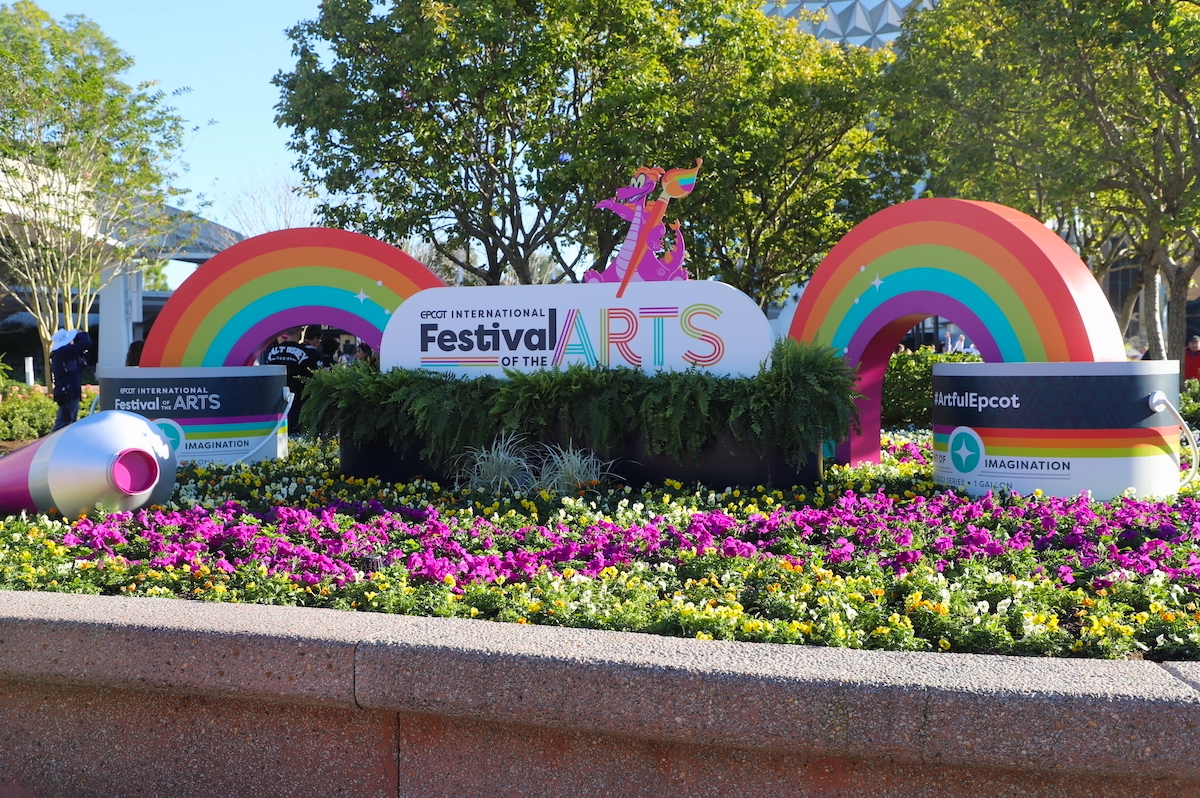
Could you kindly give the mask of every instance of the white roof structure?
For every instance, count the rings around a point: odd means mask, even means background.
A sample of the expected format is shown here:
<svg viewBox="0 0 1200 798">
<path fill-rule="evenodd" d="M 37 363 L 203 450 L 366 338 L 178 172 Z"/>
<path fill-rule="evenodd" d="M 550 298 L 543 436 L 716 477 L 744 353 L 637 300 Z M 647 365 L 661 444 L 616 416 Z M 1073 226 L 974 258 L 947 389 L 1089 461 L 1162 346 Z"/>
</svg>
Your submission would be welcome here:
<svg viewBox="0 0 1200 798">
<path fill-rule="evenodd" d="M 901 20 L 907 11 L 917 9 L 930 9 L 937 0 L 802 0 L 798 2 L 775 1 L 764 4 L 766 12 L 780 16 L 794 16 L 800 9 L 823 14 L 823 19 L 814 25 L 802 21 L 801 28 L 817 36 L 847 44 L 875 49 L 882 47 L 894 39 L 900 31 Z"/>
</svg>

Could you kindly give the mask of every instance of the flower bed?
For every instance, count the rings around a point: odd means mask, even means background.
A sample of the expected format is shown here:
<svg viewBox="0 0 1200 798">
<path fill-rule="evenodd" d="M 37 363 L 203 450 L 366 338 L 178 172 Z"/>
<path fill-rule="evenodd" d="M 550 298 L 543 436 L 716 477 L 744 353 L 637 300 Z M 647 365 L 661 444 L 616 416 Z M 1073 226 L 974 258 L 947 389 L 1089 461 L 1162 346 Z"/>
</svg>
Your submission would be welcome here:
<svg viewBox="0 0 1200 798">
<path fill-rule="evenodd" d="M 933 488 L 927 442 L 892 437 L 880 467 L 833 470 L 813 489 L 700 488 L 669 481 L 660 488 L 583 488 L 573 496 L 480 493 L 427 482 L 395 485 L 338 476 L 331 446 L 295 445 L 291 458 L 243 467 L 184 467 L 172 507 L 66 522 L 45 517 L 9 519 L 0 535 L 0 587 L 312 606 L 648 632 L 668 635 L 885 649 L 1102 657 L 1200 659 L 1200 501 L 1188 495 L 1169 502 L 1127 498 L 1105 504 L 1078 498 L 991 496 L 977 500 Z"/>
</svg>

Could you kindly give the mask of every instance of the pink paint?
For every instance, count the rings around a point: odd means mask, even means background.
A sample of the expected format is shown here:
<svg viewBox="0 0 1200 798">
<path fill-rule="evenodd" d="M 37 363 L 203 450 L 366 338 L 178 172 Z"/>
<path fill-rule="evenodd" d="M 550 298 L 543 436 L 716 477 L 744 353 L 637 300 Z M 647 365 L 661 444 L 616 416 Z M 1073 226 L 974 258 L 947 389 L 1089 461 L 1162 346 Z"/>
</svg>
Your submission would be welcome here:
<svg viewBox="0 0 1200 798">
<path fill-rule="evenodd" d="M 0 458 L 0 513 L 17 513 L 23 511 L 34 512 L 38 509 L 32 495 L 30 487 L 30 477 L 33 461 L 38 451 L 46 439 L 42 438 Z"/>
<path fill-rule="evenodd" d="M 156 458 L 148 452 L 138 449 L 128 449 L 116 454 L 111 469 L 111 480 L 114 487 L 126 495 L 132 496 L 154 488 L 159 476 L 159 468 Z"/>
</svg>

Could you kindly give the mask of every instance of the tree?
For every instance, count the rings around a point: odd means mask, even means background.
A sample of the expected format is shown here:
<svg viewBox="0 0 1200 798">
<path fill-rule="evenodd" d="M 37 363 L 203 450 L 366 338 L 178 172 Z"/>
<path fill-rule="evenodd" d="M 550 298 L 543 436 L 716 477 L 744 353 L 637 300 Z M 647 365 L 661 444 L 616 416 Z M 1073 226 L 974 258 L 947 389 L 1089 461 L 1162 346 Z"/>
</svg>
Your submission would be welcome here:
<svg viewBox="0 0 1200 798">
<path fill-rule="evenodd" d="M 345 199 L 322 204 L 326 222 L 361 231 L 398 244 L 416 236 L 434 246 L 441 257 L 492 285 L 511 269 L 522 283 L 532 280 L 529 263 L 536 253 L 549 251 L 564 270 L 572 272 L 581 255 L 572 242 L 572 225 L 595 200 L 594 185 L 577 185 L 560 192 L 538 190 L 568 159 L 585 131 L 634 129 L 637 109 L 605 104 L 607 86 L 632 84 L 659 87 L 658 52 L 670 45 L 672 15 L 651 4 L 601 2 L 597 0 L 461 0 L 457 3 L 398 0 L 377 14 L 367 0 L 326 0 L 318 18 L 290 30 L 298 60 L 294 71 L 275 77 L 283 93 L 277 121 L 293 129 L 291 145 L 308 180 Z M 586 118 L 599 114 L 604 124 Z"/>
<path fill-rule="evenodd" d="M 694 8 L 696 37 L 685 50 L 672 86 L 670 126 L 686 135 L 677 162 L 686 166 L 688 154 L 704 157 L 704 169 L 696 193 L 681 210 L 693 235 L 689 264 L 698 277 L 716 276 L 765 304 L 785 293 L 789 286 L 806 280 L 830 248 L 856 223 L 888 205 L 911 198 L 924 165 L 921 159 L 906 157 L 888 148 L 876 95 L 891 53 L 839 45 L 799 31 L 795 20 L 763 15 L 757 3 L 705 3 Z"/>
<path fill-rule="evenodd" d="M 229 223 L 238 232 L 248 237 L 283 229 L 316 226 L 318 222 L 318 200 L 312 191 L 304 187 L 298 179 L 277 167 L 273 170 L 252 175 L 232 192 L 219 194 L 217 200 L 226 211 Z"/>
<path fill-rule="evenodd" d="M 101 271 L 111 278 L 142 267 L 144 258 L 157 259 L 164 237 L 188 221 L 188 214 L 171 213 L 165 204 L 172 195 L 168 165 L 182 138 L 182 122 L 165 103 L 165 95 L 148 84 L 129 86 L 118 77 L 133 64 L 89 19 L 69 15 L 60 25 L 29 0 L 0 7 L 0 287 L 34 316 L 48 364 L 50 337 L 59 326 L 88 330 L 88 312 L 101 286 Z"/>
<path fill-rule="evenodd" d="M 689 268 L 703 276 L 719 275 L 764 301 L 787 282 L 803 278 L 816 260 L 851 224 L 887 202 L 892 167 L 880 155 L 870 99 L 885 57 L 821 42 L 796 30 L 794 21 L 765 16 L 758 0 L 689 0 L 637 2 L 588 0 L 459 0 L 452 2 L 326 0 L 319 18 L 292 29 L 298 66 L 275 80 L 283 91 L 278 122 L 293 128 L 292 145 L 309 180 L 348 200 L 323 206 L 326 221 L 402 243 L 415 236 L 429 243 L 448 264 L 493 285 L 510 275 L 523 284 L 537 280 L 535 265 L 548 255 L 565 278 L 578 279 L 581 268 L 605 266 L 625 232 L 613 215 L 594 208 L 642 165 L 690 167 L 698 156 L 706 161 L 697 190 L 682 206 L 693 243 Z"/>
<path fill-rule="evenodd" d="M 905 90 L 907 118 L 935 156 L 931 168 L 936 180 L 963 195 L 1002 201 L 1024 195 L 1024 208 L 1044 218 L 1085 218 L 1091 230 L 1092 262 L 1103 267 L 1123 255 L 1121 247 L 1135 252 L 1151 304 L 1143 311 L 1153 325 L 1158 322 L 1156 285 L 1165 278 L 1168 292 L 1168 331 L 1151 337 L 1150 356 L 1181 351 L 1186 333 L 1186 293 L 1198 266 L 1197 215 L 1200 211 L 1200 130 L 1195 103 L 1200 95 L 1200 55 L 1194 45 L 1200 30 L 1200 7 L 1186 0 L 944 0 L 936 8 L 907 19 L 894 76 Z"/>
</svg>

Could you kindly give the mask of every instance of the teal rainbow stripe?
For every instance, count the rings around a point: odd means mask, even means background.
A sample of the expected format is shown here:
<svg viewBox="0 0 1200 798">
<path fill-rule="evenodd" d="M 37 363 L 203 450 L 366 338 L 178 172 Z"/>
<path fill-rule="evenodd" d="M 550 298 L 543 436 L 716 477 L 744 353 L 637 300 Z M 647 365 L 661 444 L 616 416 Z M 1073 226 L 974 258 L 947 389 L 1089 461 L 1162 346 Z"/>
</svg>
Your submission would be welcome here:
<svg viewBox="0 0 1200 798">
<path fill-rule="evenodd" d="M 870 313 L 883 303 L 896 297 L 917 292 L 934 290 L 952 297 L 971 308 L 993 336 L 1005 362 L 1021 362 L 1025 359 L 1022 345 L 1007 313 L 981 288 L 973 282 L 959 275 L 941 269 L 913 268 L 890 274 L 877 289 L 873 286 L 867 289 L 850 308 L 837 327 L 831 345 L 839 351 L 848 351 L 852 339 Z"/>
</svg>

